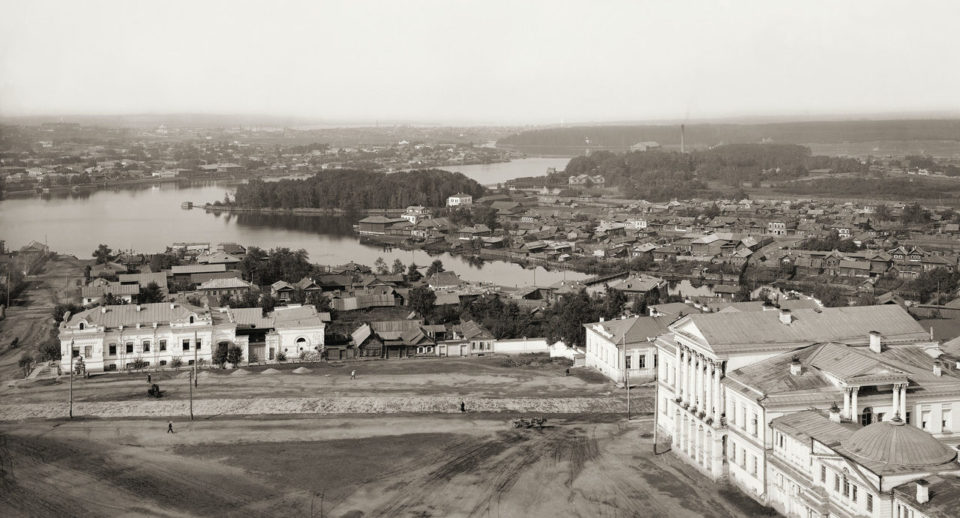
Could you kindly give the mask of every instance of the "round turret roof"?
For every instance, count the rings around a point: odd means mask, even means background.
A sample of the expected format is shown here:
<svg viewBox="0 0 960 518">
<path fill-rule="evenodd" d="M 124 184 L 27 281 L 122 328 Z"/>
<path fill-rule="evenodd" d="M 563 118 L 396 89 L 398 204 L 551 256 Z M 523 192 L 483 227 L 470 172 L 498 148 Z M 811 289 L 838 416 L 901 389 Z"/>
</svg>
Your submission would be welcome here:
<svg viewBox="0 0 960 518">
<path fill-rule="evenodd" d="M 941 465 L 953 461 L 958 456 L 955 451 L 937 440 L 930 434 L 914 426 L 908 425 L 899 420 L 878 422 L 862 428 L 843 441 L 842 446 L 857 459 L 886 464 L 890 467 L 919 468 Z"/>
</svg>

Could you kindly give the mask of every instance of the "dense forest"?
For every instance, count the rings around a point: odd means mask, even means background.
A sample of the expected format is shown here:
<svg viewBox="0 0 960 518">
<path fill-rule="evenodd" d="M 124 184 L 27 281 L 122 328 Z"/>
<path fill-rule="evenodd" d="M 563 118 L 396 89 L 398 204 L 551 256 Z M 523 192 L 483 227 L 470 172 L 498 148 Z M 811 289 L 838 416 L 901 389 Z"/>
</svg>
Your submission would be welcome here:
<svg viewBox="0 0 960 518">
<path fill-rule="evenodd" d="M 957 140 L 960 135 L 960 120 L 890 120 L 886 121 L 822 121 L 755 124 L 687 124 L 685 128 L 685 141 L 688 146 L 695 147 L 713 146 L 719 143 L 754 143 L 769 139 L 773 141 L 804 144 L 821 143 L 864 142 L 890 140 Z M 580 154 L 586 149 L 624 151 L 637 142 L 656 141 L 663 145 L 679 147 L 680 139 L 679 124 L 671 125 L 642 125 L 590 126 L 540 129 L 521 132 L 498 140 L 498 145 L 531 153 Z"/>
<path fill-rule="evenodd" d="M 311 208 L 338 209 L 348 211 L 375 208 L 402 208 L 412 205 L 422 205 L 432 207 L 444 206 L 447 196 L 462 192 L 478 197 L 483 195 L 484 187 L 463 174 L 431 169 L 387 174 L 360 170 L 339 170 L 322 172 L 305 179 L 287 179 L 275 182 L 253 180 L 239 186 L 234 201 L 237 206 L 248 208 Z"/>
<path fill-rule="evenodd" d="M 731 144 L 683 154 L 658 150 L 639 152 L 617 153 L 602 151 L 571 159 L 566 169 L 539 181 L 554 185 L 565 185 L 570 175 L 588 174 L 604 176 L 606 186 L 619 188 L 624 196 L 652 201 L 663 201 L 675 198 L 680 199 L 706 195 L 708 181 L 720 182 L 734 189 L 746 186 L 758 186 L 761 181 L 784 181 L 808 176 L 810 170 L 825 168 L 837 173 L 867 170 L 865 166 L 855 159 L 818 156 L 812 156 L 808 147 L 789 144 Z"/>
</svg>

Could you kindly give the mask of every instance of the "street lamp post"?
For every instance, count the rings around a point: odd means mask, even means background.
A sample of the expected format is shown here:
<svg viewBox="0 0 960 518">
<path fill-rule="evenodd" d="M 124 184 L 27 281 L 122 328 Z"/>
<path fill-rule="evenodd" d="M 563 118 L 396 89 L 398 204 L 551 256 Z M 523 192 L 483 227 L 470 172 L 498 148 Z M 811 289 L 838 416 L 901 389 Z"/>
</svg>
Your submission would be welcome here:
<svg viewBox="0 0 960 518">
<path fill-rule="evenodd" d="M 193 399 L 192 395 L 193 391 L 193 374 L 191 371 L 189 374 L 188 383 L 190 396 L 189 397 L 189 403 L 190 419 L 192 420 L 194 419 L 193 408 Z"/>
</svg>

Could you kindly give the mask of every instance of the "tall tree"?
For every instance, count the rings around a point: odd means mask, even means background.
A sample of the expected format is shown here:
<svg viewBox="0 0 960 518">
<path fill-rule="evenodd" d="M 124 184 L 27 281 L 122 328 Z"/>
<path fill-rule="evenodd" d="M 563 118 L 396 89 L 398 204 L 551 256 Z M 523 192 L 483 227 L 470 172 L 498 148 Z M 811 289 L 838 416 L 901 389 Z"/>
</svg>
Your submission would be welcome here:
<svg viewBox="0 0 960 518">
<path fill-rule="evenodd" d="M 92 255 L 96 260 L 96 264 L 103 264 L 107 263 L 111 260 L 112 256 L 112 250 L 105 244 L 99 244 L 97 248 Z"/>
<path fill-rule="evenodd" d="M 433 310 L 436 300 L 436 295 L 433 290 L 425 286 L 421 286 L 410 290 L 408 295 L 409 303 L 412 308 L 425 319 Z"/>
</svg>

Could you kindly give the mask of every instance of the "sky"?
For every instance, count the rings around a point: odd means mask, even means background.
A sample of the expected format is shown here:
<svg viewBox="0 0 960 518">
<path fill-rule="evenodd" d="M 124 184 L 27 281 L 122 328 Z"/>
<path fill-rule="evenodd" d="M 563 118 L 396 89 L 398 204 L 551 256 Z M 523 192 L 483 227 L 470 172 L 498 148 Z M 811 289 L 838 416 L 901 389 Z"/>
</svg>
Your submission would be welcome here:
<svg viewBox="0 0 960 518">
<path fill-rule="evenodd" d="M 0 116 L 196 113 L 291 116 L 331 121 L 472 124 L 536 124 L 775 117 L 807 118 L 893 114 L 960 112 L 960 39 L 956 34 L 960 1 L 708 1 L 422 0 L 264 1 L 0 0 Z"/>
</svg>

